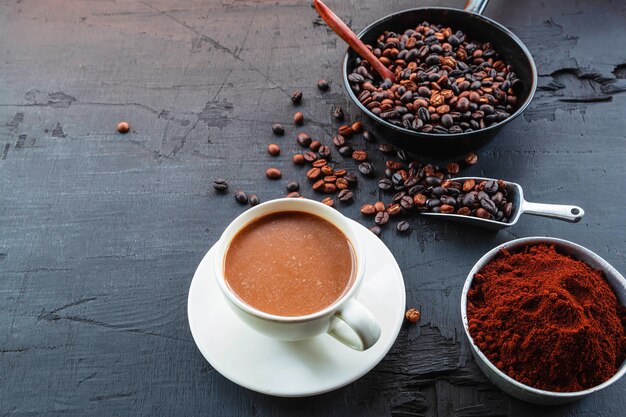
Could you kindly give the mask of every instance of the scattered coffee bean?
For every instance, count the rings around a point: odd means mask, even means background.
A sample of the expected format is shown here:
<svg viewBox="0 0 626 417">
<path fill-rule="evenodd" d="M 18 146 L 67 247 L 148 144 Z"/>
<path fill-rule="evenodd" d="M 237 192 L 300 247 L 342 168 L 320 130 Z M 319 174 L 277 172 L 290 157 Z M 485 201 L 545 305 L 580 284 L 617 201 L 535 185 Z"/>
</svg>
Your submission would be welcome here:
<svg viewBox="0 0 626 417">
<path fill-rule="evenodd" d="M 386 191 L 390 190 L 393 188 L 393 184 L 391 180 L 387 179 L 382 179 L 378 181 L 378 186 L 381 190 Z"/>
<path fill-rule="evenodd" d="M 282 176 L 282 172 L 277 168 L 275 168 L 271 167 L 273 168 L 269 168 L 266 170 L 266 174 L 267 178 L 274 180 L 280 179 Z"/>
<path fill-rule="evenodd" d="M 371 176 L 374 174 L 374 170 L 373 165 L 369 162 L 363 162 L 359 164 L 358 168 L 359 172 L 365 176 Z"/>
<path fill-rule="evenodd" d="M 338 106 L 334 106 L 336 107 L 333 107 L 332 114 L 335 119 L 339 121 L 342 121 L 344 118 L 344 112 L 342 108 Z"/>
<path fill-rule="evenodd" d="M 478 160 L 478 156 L 475 153 L 471 152 L 465 156 L 464 160 L 467 165 L 472 165 L 476 164 Z"/>
<path fill-rule="evenodd" d="M 335 184 L 330 182 L 325 182 L 324 180 L 324 184 L 322 187 L 322 191 L 325 193 L 330 194 L 336 192 L 337 188 Z"/>
<path fill-rule="evenodd" d="M 402 233 L 407 231 L 409 228 L 409 223 L 406 221 L 401 221 L 397 223 L 396 227 L 397 231 Z"/>
<path fill-rule="evenodd" d="M 331 151 L 329 147 L 325 145 L 323 145 L 319 147 L 318 152 L 319 156 L 323 158 L 327 158 L 331 156 Z"/>
<path fill-rule="evenodd" d="M 385 206 L 383 202 L 379 201 L 374 203 L 374 206 L 377 213 L 385 211 Z"/>
<path fill-rule="evenodd" d="M 228 185 L 226 181 L 226 180 L 219 178 L 220 179 L 216 179 L 213 184 L 214 189 L 220 192 L 223 192 L 227 190 L 228 189 Z"/>
<path fill-rule="evenodd" d="M 346 141 L 344 137 L 340 135 L 337 135 L 333 137 L 333 144 L 338 148 L 340 148 L 346 145 Z"/>
<path fill-rule="evenodd" d="M 326 205 L 330 207 L 333 207 L 334 205 L 334 201 L 332 197 L 325 197 L 321 202 Z"/>
<path fill-rule="evenodd" d="M 354 132 L 351 127 L 352 126 L 347 125 L 343 125 L 338 128 L 338 130 L 339 134 L 345 137 L 347 137 L 351 136 Z"/>
<path fill-rule="evenodd" d="M 372 226 L 369 230 L 378 237 L 380 237 L 381 233 L 381 228 L 378 226 Z"/>
<path fill-rule="evenodd" d="M 309 146 L 309 149 L 314 152 L 317 152 L 322 145 L 320 141 L 312 141 Z"/>
<path fill-rule="evenodd" d="M 297 137 L 296 141 L 297 139 L 298 144 L 304 147 L 308 147 L 311 145 L 312 141 L 311 137 L 307 134 L 303 132 L 299 133 L 298 133 Z"/>
<path fill-rule="evenodd" d="M 354 195 L 353 196 L 353 192 L 348 189 L 342 189 L 338 194 L 338 199 L 343 202 L 347 202 L 352 200 Z"/>
<path fill-rule="evenodd" d="M 279 136 L 281 136 L 285 134 L 284 128 L 281 123 L 276 123 L 272 125 L 272 129 L 273 133 Z"/>
<path fill-rule="evenodd" d="M 402 161 L 404 162 L 408 161 L 409 157 L 407 152 L 404 150 L 398 150 L 397 153 L 398 158 Z"/>
<path fill-rule="evenodd" d="M 302 154 L 305 161 L 311 163 L 317 160 L 317 156 L 314 152 L 310 151 L 307 151 Z"/>
<path fill-rule="evenodd" d="M 378 212 L 375 216 L 375 223 L 379 225 L 383 225 L 387 223 L 389 220 L 389 213 L 385 211 L 381 211 L 383 212 Z"/>
<path fill-rule="evenodd" d="M 351 126 L 352 131 L 356 133 L 360 133 L 363 129 L 361 122 L 357 121 L 358 122 L 354 122 Z"/>
<path fill-rule="evenodd" d="M 293 163 L 297 165 L 303 165 L 305 162 L 304 155 L 300 154 L 294 154 L 292 158 Z"/>
<path fill-rule="evenodd" d="M 371 204 L 364 204 L 360 209 L 360 213 L 364 215 L 369 216 L 376 214 L 376 208 Z"/>
<path fill-rule="evenodd" d="M 291 192 L 286 195 L 287 198 L 299 198 L 300 196 L 299 192 L 295 191 L 293 192 Z"/>
<path fill-rule="evenodd" d="M 391 155 L 395 153 L 395 149 L 393 145 L 385 143 L 379 145 L 379 151 L 387 155 Z"/>
<path fill-rule="evenodd" d="M 314 167 L 308 170 L 306 174 L 306 175 L 309 180 L 314 181 L 318 180 L 322 175 L 321 169 L 316 167 Z"/>
<path fill-rule="evenodd" d="M 513 67 L 499 57 L 491 42 L 479 42 L 471 39 L 464 32 L 442 25 L 425 22 L 399 33 L 388 31 L 383 32 L 368 46 L 374 55 L 387 67 L 393 70 L 396 75 L 396 81 L 382 80 L 372 71 L 368 61 L 358 58 L 347 79 L 360 102 L 374 114 L 388 122 L 397 126 L 426 133 L 441 134 L 454 134 L 474 131 L 499 123 L 509 117 L 516 110 L 522 81 L 518 79 Z"/>
<path fill-rule="evenodd" d="M 269 144 L 267 148 L 269 154 L 273 156 L 278 156 L 280 153 L 280 147 L 276 144 Z"/>
<path fill-rule="evenodd" d="M 248 202 L 248 198 L 247 194 L 243 191 L 241 190 L 239 190 L 235 192 L 235 200 L 241 204 L 245 204 Z"/>
<path fill-rule="evenodd" d="M 447 169 L 450 174 L 454 175 L 458 173 L 460 169 L 460 167 L 458 163 L 452 162 L 447 165 Z"/>
<path fill-rule="evenodd" d="M 329 165 L 323 165 L 320 169 L 323 175 L 328 176 L 335 174 L 335 172 L 333 168 Z"/>
<path fill-rule="evenodd" d="M 420 320 L 421 316 L 421 315 L 420 311 L 414 308 L 410 308 L 412 309 L 407 310 L 405 314 L 405 316 L 406 320 L 412 323 L 416 323 Z"/>
<path fill-rule="evenodd" d="M 320 79 L 317 84 L 318 89 L 319 89 L 322 91 L 328 91 L 330 87 L 329 83 L 325 80 L 324 79 Z"/>
<path fill-rule="evenodd" d="M 337 178 L 335 185 L 336 185 L 338 190 L 341 190 L 346 189 L 350 187 L 350 182 L 345 178 Z"/>
<path fill-rule="evenodd" d="M 302 100 L 303 95 L 301 91 L 297 90 L 293 92 L 291 96 L 291 101 L 295 104 L 300 104 Z"/>
<path fill-rule="evenodd" d="M 119 133 L 125 134 L 129 132 L 130 128 L 130 126 L 128 122 L 122 121 L 117 124 L 116 128 Z"/>
<path fill-rule="evenodd" d="M 367 160 L 368 156 L 366 152 L 362 150 L 356 150 L 352 153 L 352 157 L 355 161 L 362 162 L 366 160 Z"/>
<path fill-rule="evenodd" d="M 376 138 L 374 134 L 370 131 L 367 131 L 367 130 L 363 132 L 363 137 L 365 141 L 372 143 L 376 142 Z"/>
<path fill-rule="evenodd" d="M 352 147 L 348 145 L 345 146 L 341 147 L 340 147 L 338 151 L 343 156 L 350 156 L 352 155 L 354 151 Z"/>
<path fill-rule="evenodd" d="M 253 194 L 252 193 L 249 197 L 249 202 L 251 206 L 255 206 L 259 204 L 260 202 L 260 200 L 257 195 Z"/>
<path fill-rule="evenodd" d="M 304 121 L 304 117 L 302 112 L 295 112 L 293 120 L 294 120 L 294 124 L 298 125 L 302 125 Z"/>
<path fill-rule="evenodd" d="M 291 181 L 287 183 L 286 188 L 288 192 L 291 192 L 298 191 L 300 186 L 298 182 L 296 181 Z"/>
<path fill-rule="evenodd" d="M 388 214 L 394 216 L 400 214 L 402 210 L 400 204 L 391 204 L 387 209 Z"/>
<path fill-rule="evenodd" d="M 357 184 L 358 180 L 355 174 L 351 173 L 346 173 L 344 176 L 344 177 L 348 182 L 351 185 Z"/>
<path fill-rule="evenodd" d="M 312 166 L 317 168 L 321 168 L 326 165 L 327 165 L 327 160 L 322 158 L 323 159 L 318 159 L 313 162 L 312 165 Z"/>
</svg>

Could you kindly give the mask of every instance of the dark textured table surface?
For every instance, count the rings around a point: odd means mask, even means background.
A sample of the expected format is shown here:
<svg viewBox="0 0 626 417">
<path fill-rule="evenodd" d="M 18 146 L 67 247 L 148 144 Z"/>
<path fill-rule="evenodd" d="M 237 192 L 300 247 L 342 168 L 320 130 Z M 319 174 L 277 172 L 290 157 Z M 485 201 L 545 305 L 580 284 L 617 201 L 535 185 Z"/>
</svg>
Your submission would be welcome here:
<svg viewBox="0 0 626 417">
<path fill-rule="evenodd" d="M 353 120 L 362 118 L 341 87 L 340 63 L 346 46 L 319 22 L 308 1 L 188 0 L 49 1 L 21 0 L 0 3 L 0 376 L 0 415 L 215 416 L 588 416 L 625 414 L 626 380 L 571 406 L 550 408 L 527 405 L 503 394 L 486 380 L 471 357 L 463 332 L 459 309 L 461 288 L 468 270 L 481 255 L 495 245 L 520 236 L 547 235 L 573 240 L 595 251 L 621 271 L 626 271 L 626 195 L 623 191 L 626 155 L 626 7 L 624 1 L 492 1 L 485 12 L 517 33 L 536 58 L 541 86 L 529 109 L 505 129 L 493 143 L 478 151 L 479 163 L 463 173 L 499 177 L 522 183 L 529 200 L 582 205 L 588 214 L 579 225 L 526 216 L 515 227 L 496 233 L 412 217 L 410 234 L 398 235 L 390 224 L 381 237 L 395 255 L 405 277 L 408 305 L 422 309 L 421 323 L 404 326 L 391 352 L 374 370 L 356 382 L 334 392 L 307 399 L 280 399 L 251 392 L 226 380 L 206 362 L 194 344 L 187 324 L 186 297 L 194 269 L 228 223 L 245 209 L 231 195 L 215 196 L 210 184 L 215 177 L 227 177 L 232 189 L 243 188 L 266 200 L 284 195 L 285 180 L 304 179 L 303 171 L 292 166 L 289 155 L 297 149 L 289 94 L 296 89 L 304 90 L 305 131 L 327 142 L 336 125 L 329 114 L 332 104 L 344 106 Z M 461 6 L 463 1 L 328 1 L 329 5 L 356 30 L 387 13 L 421 5 Z M 371 226 L 358 212 L 359 205 L 379 198 L 375 181 L 360 181 L 354 205 L 338 207 L 345 214 Z M 277 163 L 265 152 L 274 120 L 288 126 Z M 263 171 L 271 163 L 284 167 L 283 182 L 267 181 Z M 118 120 L 129 120 L 133 131 L 124 136 L 114 132 Z M 321 94 L 314 85 L 322 77 L 331 81 L 331 91 Z M 373 151 L 376 166 L 382 166 L 383 157 Z"/>
</svg>

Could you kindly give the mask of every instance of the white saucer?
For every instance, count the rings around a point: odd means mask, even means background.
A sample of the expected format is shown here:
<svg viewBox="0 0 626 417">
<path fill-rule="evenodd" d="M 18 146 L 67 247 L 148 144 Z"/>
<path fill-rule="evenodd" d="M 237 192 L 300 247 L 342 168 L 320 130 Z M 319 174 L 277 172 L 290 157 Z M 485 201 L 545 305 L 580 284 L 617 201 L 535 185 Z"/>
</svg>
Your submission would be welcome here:
<svg viewBox="0 0 626 417">
<path fill-rule="evenodd" d="M 284 397 L 299 397 L 320 394 L 345 386 L 364 375 L 380 362 L 392 346 L 397 337 L 403 321 L 405 309 L 405 287 L 400 269 L 391 253 L 378 237 L 364 227 L 355 222 L 360 243 L 364 245 L 367 259 L 365 277 L 358 294 L 357 299 L 368 308 L 380 325 L 382 331 L 379 341 L 366 352 L 358 352 L 345 346 L 327 334 L 309 340 L 297 342 L 284 342 L 269 338 L 251 329 L 236 316 L 221 293 L 212 271 L 213 250 L 209 250 L 197 268 L 190 287 L 188 302 L 188 318 L 193 337 L 200 351 L 211 365 L 225 377 L 242 386 L 261 393 Z"/>
</svg>

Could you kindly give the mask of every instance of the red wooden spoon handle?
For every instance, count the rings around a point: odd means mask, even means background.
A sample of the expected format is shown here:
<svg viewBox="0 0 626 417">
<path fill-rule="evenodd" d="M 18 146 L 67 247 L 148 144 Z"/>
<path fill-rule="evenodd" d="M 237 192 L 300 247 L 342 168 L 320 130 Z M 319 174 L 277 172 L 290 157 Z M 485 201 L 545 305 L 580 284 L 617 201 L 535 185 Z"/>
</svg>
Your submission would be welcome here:
<svg viewBox="0 0 626 417">
<path fill-rule="evenodd" d="M 314 5 L 316 9 L 321 17 L 335 33 L 348 43 L 351 48 L 357 52 L 357 54 L 370 63 L 373 69 L 384 79 L 395 80 L 395 75 L 378 60 L 378 59 L 345 23 L 340 19 L 320 0 L 314 0 Z"/>
</svg>

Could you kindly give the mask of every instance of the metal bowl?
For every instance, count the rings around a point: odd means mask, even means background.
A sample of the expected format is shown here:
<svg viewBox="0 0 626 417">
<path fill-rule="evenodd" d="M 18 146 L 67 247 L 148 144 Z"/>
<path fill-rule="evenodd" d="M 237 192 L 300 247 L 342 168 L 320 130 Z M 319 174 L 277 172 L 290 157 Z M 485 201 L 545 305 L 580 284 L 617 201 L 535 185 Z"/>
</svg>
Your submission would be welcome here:
<svg viewBox="0 0 626 417">
<path fill-rule="evenodd" d="M 562 404 L 578 400 L 592 393 L 602 390 L 619 380 L 626 372 L 626 361 L 621 365 L 616 374 L 606 381 L 596 386 L 585 390 L 573 392 L 556 392 L 537 389 L 521 383 L 510 377 L 495 366 L 481 351 L 474 342 L 469 330 L 466 306 L 467 302 L 467 294 L 472 284 L 473 277 L 503 249 L 507 249 L 513 251 L 527 245 L 547 244 L 554 245 L 560 253 L 569 255 L 586 263 L 593 268 L 603 271 L 607 281 L 612 288 L 621 304 L 626 305 L 626 279 L 613 267 L 598 255 L 586 248 L 569 241 L 550 237 L 530 237 L 513 240 L 498 246 L 487 253 L 476 263 L 469 273 L 464 285 L 461 298 L 461 312 L 465 333 L 470 343 L 472 353 L 479 367 L 493 384 L 510 395 L 524 401 L 537 404 L 552 405 Z"/>
<path fill-rule="evenodd" d="M 377 131 L 387 139 L 408 150 L 426 154 L 445 155 L 458 154 L 481 146 L 491 141 L 502 128 L 520 115 L 529 104 L 535 93 L 537 85 L 537 70 L 531 54 L 521 41 L 508 29 L 495 21 L 482 15 L 458 9 L 438 7 L 424 7 L 411 9 L 388 15 L 367 26 L 357 36 L 367 44 L 372 44 L 380 34 L 387 30 L 400 31 L 416 26 L 420 22 L 425 20 L 435 23 L 442 23 L 463 31 L 473 39 L 492 42 L 499 55 L 515 68 L 515 71 L 523 82 L 522 91 L 518 97 L 519 103 L 517 110 L 509 117 L 501 122 L 473 132 L 454 134 L 438 134 L 417 132 L 390 123 L 374 114 L 361 103 L 352 90 L 347 77 L 355 66 L 356 53 L 349 47 L 343 62 L 343 81 L 349 96 L 360 109 L 375 122 Z"/>
</svg>

